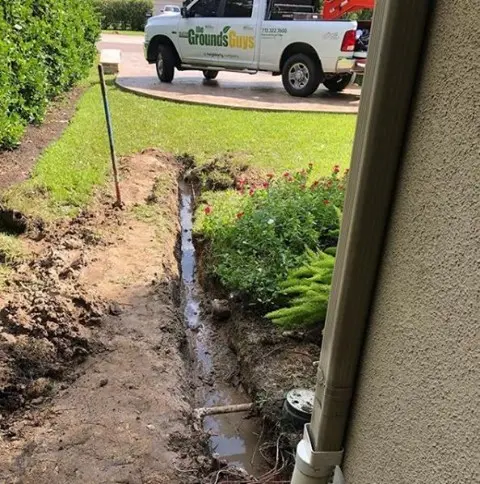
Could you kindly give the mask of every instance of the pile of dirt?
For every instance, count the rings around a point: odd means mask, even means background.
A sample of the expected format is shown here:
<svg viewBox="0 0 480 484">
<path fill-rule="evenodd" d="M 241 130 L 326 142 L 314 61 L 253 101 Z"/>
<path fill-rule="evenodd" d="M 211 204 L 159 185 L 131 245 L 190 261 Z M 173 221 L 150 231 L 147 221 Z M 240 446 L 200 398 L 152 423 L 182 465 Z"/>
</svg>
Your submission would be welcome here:
<svg viewBox="0 0 480 484">
<path fill-rule="evenodd" d="M 226 153 L 204 164 L 198 164 L 194 158 L 186 154 L 178 157 L 179 162 L 184 166 L 185 170 L 184 178 L 186 182 L 191 183 L 200 191 L 205 191 L 226 190 L 231 188 L 235 188 L 240 180 L 245 180 L 251 183 L 263 179 L 263 172 L 248 165 L 245 157 L 238 153 Z"/>
<path fill-rule="evenodd" d="M 107 306 L 103 301 L 77 282 L 79 272 L 85 264 L 83 252 L 79 243 L 74 251 L 64 248 L 50 248 L 34 260 L 16 267 L 10 280 L 7 300 L 0 310 L 0 413 L 5 414 L 20 409 L 28 400 L 39 399 L 50 391 L 53 381 L 63 380 L 72 368 L 84 361 L 87 355 L 101 348 L 90 330 L 101 323 Z"/>
<path fill-rule="evenodd" d="M 55 381 L 64 380 L 88 355 L 102 350 L 103 346 L 95 332 L 106 315 L 120 313 L 121 309 L 115 301 L 109 301 L 111 294 L 118 290 L 111 282 L 111 275 L 104 272 L 103 267 L 109 263 L 108 252 L 118 253 L 126 239 L 122 234 L 122 226 L 128 226 L 127 231 L 137 243 L 135 249 L 142 250 L 141 240 L 146 228 L 140 224 L 136 234 L 137 222 L 132 211 L 115 209 L 111 193 L 101 192 L 93 203 L 72 219 L 61 220 L 48 225 L 38 220 L 33 220 L 14 210 L 4 209 L 0 211 L 0 226 L 10 232 L 24 233 L 24 238 L 36 255 L 29 261 L 15 266 L 9 279 L 7 291 L 0 296 L 0 412 L 3 429 L 9 425 L 6 416 L 20 409 L 30 400 L 39 403 L 51 390 Z M 168 204 L 171 209 L 169 216 L 175 220 L 177 207 L 176 180 L 178 168 L 175 159 L 154 150 L 146 150 L 140 155 L 120 161 L 124 179 L 135 178 L 133 183 L 124 183 L 122 191 L 126 201 L 132 210 L 140 204 L 158 204 L 157 185 L 161 177 L 157 174 L 164 168 L 163 177 L 172 187 L 166 192 L 174 195 L 169 197 Z M 85 273 L 93 273 L 96 266 L 102 267 L 102 278 L 108 277 L 109 281 L 102 281 L 102 291 L 92 287 L 92 277 L 85 278 Z M 128 261 L 115 259 L 115 270 L 120 276 Z M 124 253 L 120 257 L 128 259 L 132 255 Z M 112 291 L 104 290 L 107 286 L 114 286 Z M 105 255 L 105 259 L 97 257 L 96 253 Z"/>
</svg>

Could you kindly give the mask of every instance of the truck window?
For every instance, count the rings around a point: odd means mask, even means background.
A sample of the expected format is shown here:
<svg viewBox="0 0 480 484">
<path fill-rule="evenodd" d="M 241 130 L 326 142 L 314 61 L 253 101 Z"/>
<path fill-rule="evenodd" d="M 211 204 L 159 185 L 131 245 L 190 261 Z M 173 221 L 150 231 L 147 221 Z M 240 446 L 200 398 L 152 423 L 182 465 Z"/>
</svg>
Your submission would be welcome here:
<svg viewBox="0 0 480 484">
<path fill-rule="evenodd" d="M 218 17 L 218 11 L 221 1 L 222 0 L 201 0 L 195 4 L 190 10 L 190 16 L 195 17 Z"/>
<path fill-rule="evenodd" d="M 295 20 L 293 19 L 302 20 L 308 19 L 311 16 L 313 16 L 315 11 L 318 11 L 318 0 L 268 0 L 266 11 L 265 20 Z"/>
<path fill-rule="evenodd" d="M 250 18 L 252 14 L 253 4 L 253 0 L 225 0 L 225 6 L 224 11 L 222 16 L 229 18 Z"/>
</svg>

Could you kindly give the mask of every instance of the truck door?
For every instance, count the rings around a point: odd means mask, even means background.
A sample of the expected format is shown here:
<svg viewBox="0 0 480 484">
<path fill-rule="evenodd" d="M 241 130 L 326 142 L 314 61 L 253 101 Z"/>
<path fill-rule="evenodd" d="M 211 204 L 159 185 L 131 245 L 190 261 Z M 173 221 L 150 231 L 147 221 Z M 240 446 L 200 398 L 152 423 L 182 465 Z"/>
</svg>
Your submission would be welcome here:
<svg viewBox="0 0 480 484">
<path fill-rule="evenodd" d="M 220 13 L 221 27 L 227 38 L 227 46 L 221 51 L 225 62 L 237 68 L 253 68 L 257 37 L 257 13 L 258 7 L 255 5 L 253 0 L 222 0 L 223 5 L 220 9 Z"/>
<path fill-rule="evenodd" d="M 222 0 L 199 0 L 196 2 L 190 2 L 191 6 L 188 11 L 188 17 L 182 17 L 178 26 L 179 30 L 178 34 L 179 38 L 178 45 L 183 63 L 202 64 L 209 63 L 206 54 L 210 46 L 206 45 L 207 41 L 211 43 L 211 36 L 216 30 L 217 18 Z"/>
<path fill-rule="evenodd" d="M 204 66 L 217 66 L 237 68 L 248 68 L 253 66 L 255 49 L 257 21 L 254 15 L 253 0 L 199 0 L 191 9 L 188 18 L 181 18 L 179 26 L 179 44 L 182 60 L 186 63 L 198 64 Z"/>
</svg>

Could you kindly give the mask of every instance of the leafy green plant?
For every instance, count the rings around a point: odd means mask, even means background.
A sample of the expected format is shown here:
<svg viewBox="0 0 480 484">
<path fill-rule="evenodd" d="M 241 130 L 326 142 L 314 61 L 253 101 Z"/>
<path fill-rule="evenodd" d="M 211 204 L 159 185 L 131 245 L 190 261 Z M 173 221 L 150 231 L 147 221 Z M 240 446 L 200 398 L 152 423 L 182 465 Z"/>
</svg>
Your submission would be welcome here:
<svg viewBox="0 0 480 484">
<path fill-rule="evenodd" d="M 287 277 L 288 271 L 302 264 L 305 259 L 306 249 L 317 250 L 337 245 L 339 218 L 336 207 L 342 208 L 347 175 L 339 177 L 339 167 L 335 166 L 330 177 L 309 183 L 308 179 L 313 168 L 311 164 L 308 169 L 293 174 L 286 172 L 278 180 L 270 173 L 267 180 L 260 184 L 252 184 L 240 178 L 237 182 L 237 191 L 227 200 L 221 196 L 221 203 L 203 206 L 196 230 L 210 242 L 209 263 L 212 270 L 226 288 L 246 294 L 252 303 L 275 308 L 284 298 L 279 284 Z"/>
<path fill-rule="evenodd" d="M 102 29 L 114 29 L 136 31 L 140 31 L 144 30 L 148 15 L 151 15 L 153 11 L 153 0 L 95 0 L 95 5 L 101 19 Z"/>
<path fill-rule="evenodd" d="M 49 100 L 69 89 L 78 81 L 87 74 L 96 54 L 95 43 L 99 34 L 99 20 L 93 8 L 93 0 L 78 2 L 74 0 L 0 0 L 0 74 L 0 148 L 12 148 L 18 143 L 26 124 L 42 122 Z"/>
<path fill-rule="evenodd" d="M 286 307 L 268 313 L 266 317 L 279 326 L 286 328 L 304 327 L 313 325 L 324 321 L 327 309 L 335 260 L 335 256 L 326 252 L 319 251 L 315 252 L 308 249 L 306 259 L 300 267 L 289 271 L 286 280 L 279 285 L 283 294 L 290 298 Z"/>
</svg>

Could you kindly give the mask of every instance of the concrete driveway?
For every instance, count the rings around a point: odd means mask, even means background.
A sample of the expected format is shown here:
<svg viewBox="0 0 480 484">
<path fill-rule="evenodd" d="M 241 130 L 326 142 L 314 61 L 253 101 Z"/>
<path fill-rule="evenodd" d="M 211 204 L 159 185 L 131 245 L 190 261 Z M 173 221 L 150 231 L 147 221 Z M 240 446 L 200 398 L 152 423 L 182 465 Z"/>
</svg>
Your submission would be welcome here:
<svg viewBox="0 0 480 484">
<path fill-rule="evenodd" d="M 116 83 L 123 89 L 143 95 L 180 102 L 186 102 L 245 109 L 285 111 L 301 111 L 347 113 L 358 113 L 360 90 L 356 88 L 347 89 L 342 93 L 336 95 L 321 87 L 310 98 L 295 98 L 287 94 L 283 88 L 280 76 L 274 77 L 267 73 L 259 73 L 255 75 L 227 72 L 220 72 L 216 80 L 207 82 L 200 71 L 176 71 L 174 81 L 170 84 L 160 83 L 156 75 L 155 66 L 147 64 L 143 55 L 143 37 L 111 34 L 104 34 L 98 45 L 99 49 L 119 49 L 122 53 L 122 61 Z"/>
</svg>

